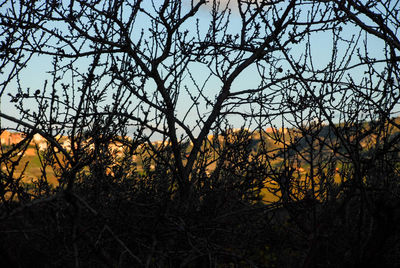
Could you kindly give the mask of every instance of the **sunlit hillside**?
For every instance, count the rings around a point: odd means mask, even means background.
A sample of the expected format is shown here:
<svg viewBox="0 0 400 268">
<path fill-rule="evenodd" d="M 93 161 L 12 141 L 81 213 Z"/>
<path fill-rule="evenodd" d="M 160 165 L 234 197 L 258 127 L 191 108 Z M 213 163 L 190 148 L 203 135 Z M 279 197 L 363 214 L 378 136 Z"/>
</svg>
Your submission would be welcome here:
<svg viewBox="0 0 400 268">
<path fill-rule="evenodd" d="M 332 127 L 321 125 L 315 131 L 308 132 L 304 129 L 280 129 L 270 128 L 263 130 L 233 129 L 214 135 L 209 135 L 203 146 L 203 156 L 199 157 L 205 167 L 206 176 L 212 176 L 214 170 L 221 165 L 220 158 L 224 159 L 226 152 L 239 149 L 233 146 L 237 143 L 241 143 L 241 149 L 244 154 L 244 161 L 262 163 L 266 170 L 277 170 L 281 168 L 289 168 L 290 172 L 298 181 L 300 188 L 311 187 L 311 181 L 316 184 L 320 183 L 321 170 L 315 170 L 324 168 L 323 172 L 333 178 L 336 183 L 341 183 L 343 175 L 349 168 L 344 152 L 344 148 L 334 131 L 349 131 L 353 126 L 343 126 L 339 125 Z M 13 148 L 18 147 L 25 148 L 8 160 L 1 163 L 1 169 L 5 172 L 13 172 L 14 176 L 29 184 L 35 183 L 40 179 L 45 179 L 53 186 L 58 185 L 57 174 L 61 175 L 59 165 L 48 158 L 49 152 L 60 150 L 51 146 L 45 138 L 36 133 L 33 137 L 27 137 L 23 134 L 4 130 L 1 134 L 1 148 L 3 157 L 13 152 Z M 112 142 L 108 144 L 107 153 L 111 155 L 114 162 L 109 165 L 108 172 L 114 172 L 113 167 L 128 157 L 133 164 L 132 172 L 144 175 L 156 171 L 160 162 L 153 158 L 154 154 L 160 156 L 160 152 L 170 150 L 170 141 L 156 141 L 149 143 L 138 144 L 134 153 L 126 146 L 132 140 L 128 137 L 118 137 Z M 266 172 L 264 182 L 266 187 L 263 191 L 264 199 L 268 201 L 276 200 L 282 196 L 275 174 Z M 357 142 L 363 149 L 363 154 L 367 154 L 372 150 L 378 150 L 376 142 L 378 133 L 369 132 L 372 122 L 363 123 L 362 130 L 366 133 Z M 59 136 L 55 139 L 65 151 L 72 153 L 72 145 L 69 137 Z M 84 150 L 89 154 L 95 150 L 95 146 L 90 137 L 82 141 Z M 193 144 L 185 141 L 182 145 L 182 157 L 185 159 L 189 157 Z M 388 125 L 389 139 L 395 139 L 399 134 L 398 129 Z M 399 123 L 400 119 L 393 119 L 393 124 Z M 300 200 L 303 194 L 297 193 Z M 13 160 L 19 164 L 13 166 Z"/>
</svg>

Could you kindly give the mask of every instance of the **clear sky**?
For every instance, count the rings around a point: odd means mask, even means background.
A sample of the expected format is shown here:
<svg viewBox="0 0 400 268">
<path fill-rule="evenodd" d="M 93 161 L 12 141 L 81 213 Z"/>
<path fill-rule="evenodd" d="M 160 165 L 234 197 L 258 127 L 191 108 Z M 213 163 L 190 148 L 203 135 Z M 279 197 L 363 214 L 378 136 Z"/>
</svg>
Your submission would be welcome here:
<svg viewBox="0 0 400 268">
<path fill-rule="evenodd" d="M 29 87 L 32 92 L 38 89 L 42 89 L 45 80 L 51 81 L 51 76 L 47 73 L 51 68 L 52 57 L 42 55 L 33 57 L 28 66 L 21 74 L 21 83 L 23 88 Z M 330 62 L 333 48 L 332 41 L 332 34 L 329 30 L 312 36 L 311 44 L 312 44 L 311 50 L 314 60 L 314 68 L 321 69 L 327 66 Z M 233 85 L 233 91 L 245 88 L 254 88 L 258 86 L 260 79 L 254 66 L 251 66 L 239 76 Z M 209 10 L 207 6 L 202 8 L 196 17 L 188 21 L 183 27 L 193 32 L 195 25 L 197 17 L 200 21 L 200 29 L 204 34 L 209 26 L 208 22 L 210 18 Z M 7 92 L 1 96 L 1 111 L 13 116 L 18 117 L 20 116 L 10 101 L 11 97 L 6 94 L 15 92 L 17 85 L 15 80 L 7 89 Z M 368 48 L 372 57 L 382 58 L 383 43 L 375 38 L 369 38 Z M 240 26 L 240 18 L 237 10 L 233 7 L 230 24 L 230 29 L 232 33 L 239 32 Z M 190 102 L 188 102 L 188 96 L 182 89 L 182 94 L 179 100 L 178 107 L 178 116 L 183 116 L 184 111 L 188 109 Z M 216 95 L 219 91 L 221 83 L 216 79 L 211 79 L 207 85 L 206 93 L 210 96 Z M 193 66 L 193 72 L 196 76 L 196 81 L 200 84 L 206 79 L 208 72 L 206 68 Z M 343 30 L 343 37 L 349 39 L 353 36 L 358 34 L 358 30 L 350 25 Z M 148 22 L 148 18 L 144 17 L 137 21 L 137 34 L 142 27 L 146 31 L 150 26 Z M 299 57 L 305 53 L 305 47 L 303 43 L 293 47 L 292 54 Z M 363 69 L 355 69 L 352 73 L 353 77 L 356 81 L 362 77 Z M 339 56 L 345 53 L 344 42 L 339 42 Z M 80 68 L 85 69 L 89 61 L 84 59 L 80 61 L 81 65 Z M 151 10 L 150 1 L 144 1 L 144 9 Z M 35 102 L 27 102 L 27 106 L 35 109 Z M 233 119 L 233 124 L 240 126 L 241 121 L 237 119 Z M 290 70 L 289 66 L 283 63 L 284 72 Z M 9 122 L 2 120 L 3 126 L 8 126 Z M 192 83 L 186 77 L 188 86 Z M 196 119 L 194 115 L 188 122 Z M 0 75 L 0 79 L 4 79 L 4 75 Z M 205 107 L 202 108 L 206 111 Z"/>
</svg>

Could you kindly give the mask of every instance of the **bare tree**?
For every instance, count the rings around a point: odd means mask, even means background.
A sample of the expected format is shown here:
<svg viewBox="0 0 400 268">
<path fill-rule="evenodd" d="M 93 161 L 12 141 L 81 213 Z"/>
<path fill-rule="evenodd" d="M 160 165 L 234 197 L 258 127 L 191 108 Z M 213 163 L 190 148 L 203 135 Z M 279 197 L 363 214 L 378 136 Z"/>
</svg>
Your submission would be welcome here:
<svg viewBox="0 0 400 268">
<path fill-rule="evenodd" d="M 329 251 L 323 238 L 341 232 L 339 243 L 352 243 L 354 247 L 323 254 L 333 263 L 342 252 L 350 252 L 341 264 L 358 265 L 365 261 L 377 261 L 381 249 L 391 245 L 390 232 L 380 234 L 382 226 L 394 228 L 398 220 L 380 212 L 398 213 L 388 200 L 397 205 L 399 123 L 396 119 L 399 106 L 399 4 L 394 1 L 188 1 L 119 1 L 21 1 L 1 1 L 0 42 L 0 96 L 3 107 L 5 101 L 15 104 L 16 112 L 0 111 L 3 131 L 5 121 L 14 123 L 8 127 L 26 134 L 25 139 L 11 148 L 3 148 L 1 157 L 2 217 L 8 221 L 26 209 L 54 206 L 54 223 L 72 221 L 66 229 L 71 243 L 65 245 L 75 266 L 83 265 L 83 256 L 94 255 L 86 264 L 93 265 L 100 260 L 111 266 L 126 265 L 158 266 L 215 265 L 226 263 L 254 266 L 288 262 L 306 267 L 323 263 L 321 252 Z M 34 187 L 26 183 L 25 175 L 15 171 L 35 134 L 40 134 L 48 143 L 48 149 L 40 154 L 41 174 Z M 274 232 L 280 235 L 285 228 L 278 228 L 280 220 L 296 235 L 282 244 L 301 252 L 296 257 L 284 254 L 277 260 L 278 250 L 267 250 L 274 242 Z M 39 63 L 43 67 L 43 82 L 31 77 Z M 355 237 L 336 226 L 344 222 L 359 234 Z M 57 180 L 55 188 L 49 186 L 49 167 Z M 135 215 L 124 219 L 119 209 L 132 210 Z M 115 242 L 101 246 L 108 235 Z M 138 235 L 121 239 L 129 231 Z M 344 216 L 356 211 L 359 218 Z M 108 224 L 110 216 L 119 219 Z M 109 245 L 118 245 L 120 252 Z"/>
</svg>

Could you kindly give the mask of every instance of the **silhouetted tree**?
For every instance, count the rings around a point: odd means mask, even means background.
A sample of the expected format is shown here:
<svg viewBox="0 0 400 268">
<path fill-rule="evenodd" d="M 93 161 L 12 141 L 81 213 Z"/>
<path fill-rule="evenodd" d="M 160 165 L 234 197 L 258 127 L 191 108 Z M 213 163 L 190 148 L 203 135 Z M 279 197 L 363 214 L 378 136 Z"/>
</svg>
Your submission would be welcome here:
<svg viewBox="0 0 400 268">
<path fill-rule="evenodd" d="M 0 63 L 1 131 L 7 128 L 25 133 L 24 140 L 13 146 L 1 146 L 1 229 L 6 235 L 1 239 L 3 259 L 10 265 L 29 266 L 23 261 L 31 259 L 60 266 L 122 266 L 188 267 L 233 265 L 237 266 L 336 267 L 376 264 L 395 265 L 398 252 L 398 208 L 399 122 L 396 118 L 399 106 L 399 4 L 395 1 L 207 1 L 203 0 L 125 1 L 118 0 L 22 1 L 9 0 L 0 2 Z M 23 155 L 33 143 L 35 134 L 40 134 L 49 146 L 43 151 L 36 145 L 42 174 L 29 181 L 25 172 L 17 168 L 24 164 Z M 4 101 L 13 103 L 17 112 L 4 110 Z M 29 75 L 41 73 L 44 80 L 39 83 Z M 58 181 L 50 186 L 51 175 Z"/>
</svg>

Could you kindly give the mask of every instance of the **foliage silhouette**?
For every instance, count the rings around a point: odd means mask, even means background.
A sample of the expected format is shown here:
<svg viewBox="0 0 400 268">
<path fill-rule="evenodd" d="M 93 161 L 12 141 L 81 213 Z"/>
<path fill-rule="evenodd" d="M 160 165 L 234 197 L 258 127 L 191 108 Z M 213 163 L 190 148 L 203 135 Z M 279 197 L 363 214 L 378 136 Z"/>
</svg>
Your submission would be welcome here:
<svg viewBox="0 0 400 268">
<path fill-rule="evenodd" d="M 3 107 L 0 112 L 2 138 L 9 129 L 25 134 L 17 143 L 9 144 L 2 140 L 0 162 L 0 247 L 1 265 L 9 267 L 53 266 L 70 267 L 326 267 L 399 266 L 399 121 L 397 117 L 399 108 L 399 3 L 395 1 L 189 1 L 128 1 L 118 0 L 96 1 L 27 1 L 5 0 L 0 2 L 0 95 Z M 24 157 L 32 146 L 36 148 L 41 175 L 33 177 L 27 172 L 31 163 L 24 163 Z M 18 111 L 4 110 L 4 100 L 9 101 Z M 46 146 L 36 144 L 38 134 Z M 39 83 L 30 73 L 41 75 Z M 45 67 L 46 71 L 39 70 L 38 61 Z M 51 175 L 58 181 L 51 185 Z"/>
</svg>

